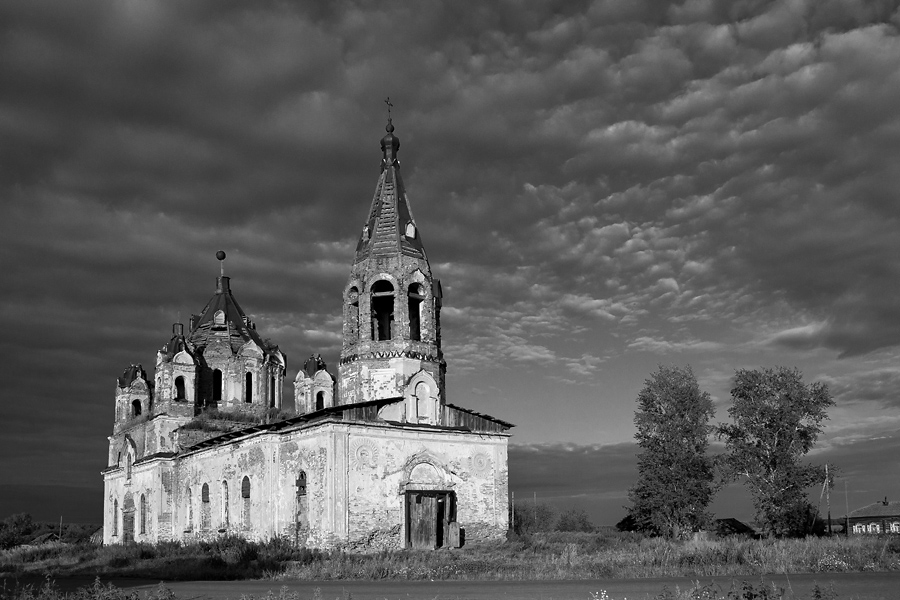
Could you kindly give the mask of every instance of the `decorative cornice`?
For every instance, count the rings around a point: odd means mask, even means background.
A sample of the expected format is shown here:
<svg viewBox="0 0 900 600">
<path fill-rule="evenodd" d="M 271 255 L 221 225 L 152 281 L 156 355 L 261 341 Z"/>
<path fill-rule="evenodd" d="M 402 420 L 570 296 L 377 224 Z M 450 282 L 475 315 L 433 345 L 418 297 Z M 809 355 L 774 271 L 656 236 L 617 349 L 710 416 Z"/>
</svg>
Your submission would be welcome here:
<svg viewBox="0 0 900 600">
<path fill-rule="evenodd" d="M 432 362 L 444 365 L 446 361 L 439 355 L 435 355 L 409 350 L 384 350 L 382 351 L 373 351 L 356 354 L 352 354 L 341 357 L 340 364 L 343 365 L 362 360 L 401 358 L 408 358 L 416 360 Z"/>
</svg>

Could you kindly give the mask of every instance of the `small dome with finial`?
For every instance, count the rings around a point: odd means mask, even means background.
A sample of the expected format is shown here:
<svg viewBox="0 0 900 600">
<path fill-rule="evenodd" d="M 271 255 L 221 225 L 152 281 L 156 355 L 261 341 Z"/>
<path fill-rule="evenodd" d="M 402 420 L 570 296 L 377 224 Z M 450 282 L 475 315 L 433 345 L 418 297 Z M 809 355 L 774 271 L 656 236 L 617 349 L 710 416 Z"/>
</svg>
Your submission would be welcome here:
<svg viewBox="0 0 900 600">
<path fill-rule="evenodd" d="M 389 118 L 386 126 L 385 129 L 388 133 L 393 133 L 394 129 L 394 127 L 390 118 Z"/>
</svg>

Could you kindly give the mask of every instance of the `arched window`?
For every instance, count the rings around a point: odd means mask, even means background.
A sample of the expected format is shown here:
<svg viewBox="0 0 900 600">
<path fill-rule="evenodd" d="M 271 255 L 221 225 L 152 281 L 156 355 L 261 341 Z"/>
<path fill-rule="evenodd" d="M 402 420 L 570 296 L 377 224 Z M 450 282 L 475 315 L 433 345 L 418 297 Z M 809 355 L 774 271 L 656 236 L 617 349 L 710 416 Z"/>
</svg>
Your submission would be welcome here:
<svg viewBox="0 0 900 600">
<path fill-rule="evenodd" d="M 145 495 L 141 494 L 140 498 L 139 513 L 139 528 L 140 534 L 146 534 L 147 516 L 147 503 Z"/>
<path fill-rule="evenodd" d="M 178 376 L 175 380 L 175 400 L 182 400 L 186 399 L 185 388 L 185 380 L 183 376 Z"/>
<path fill-rule="evenodd" d="M 126 480 L 130 480 L 132 475 L 132 457 L 130 453 L 126 453 L 125 468 Z"/>
<path fill-rule="evenodd" d="M 325 396 L 323 391 L 319 391 L 316 395 L 316 410 L 321 410 L 325 407 L 324 404 L 324 396 Z"/>
<path fill-rule="evenodd" d="M 414 393 L 416 398 L 418 420 L 430 423 L 434 423 L 434 402 L 431 396 L 430 386 L 424 382 L 420 382 L 416 385 Z"/>
<path fill-rule="evenodd" d="M 245 403 L 252 403 L 253 391 L 253 378 L 251 372 L 246 372 L 245 377 Z"/>
<path fill-rule="evenodd" d="M 270 403 L 269 401 L 270 408 L 274 408 L 276 405 L 276 377 L 273 373 L 271 376 L 270 374 L 269 397 Z"/>
<path fill-rule="evenodd" d="M 137 399 L 132 402 L 132 417 L 136 417 L 141 415 L 142 411 L 141 402 Z"/>
<path fill-rule="evenodd" d="M 242 524 L 244 529 L 250 529 L 251 525 L 250 516 L 250 500 L 251 484 L 248 476 L 244 476 L 241 484 L 242 512 L 241 516 Z"/>
<path fill-rule="evenodd" d="M 112 526 L 112 535 L 117 537 L 118 533 L 119 508 L 118 500 L 116 498 L 113 505 Z"/>
<path fill-rule="evenodd" d="M 229 525 L 229 507 L 228 486 L 227 481 L 222 481 L 222 498 L 221 517 L 222 529 L 227 529 Z"/>
<path fill-rule="evenodd" d="M 409 325 L 410 339 L 416 341 L 421 341 L 421 306 L 424 299 L 424 294 L 421 284 L 414 283 L 409 286 L 408 291 Z"/>
<path fill-rule="evenodd" d="M 210 506 L 209 489 L 208 484 L 204 483 L 201 489 L 201 515 L 200 517 L 201 521 L 200 525 L 202 530 L 208 530 L 210 527 Z"/>
<path fill-rule="evenodd" d="M 221 401 L 223 392 L 222 388 L 223 386 L 223 380 L 222 371 L 216 368 L 213 372 L 213 401 Z"/>
<path fill-rule="evenodd" d="M 386 341 L 391 339 L 392 330 L 392 326 L 394 318 L 394 287 L 389 281 L 381 280 L 375 283 L 371 289 L 372 335 L 372 339 L 378 341 Z"/>
<path fill-rule="evenodd" d="M 359 292 L 358 288 L 354 286 L 348 292 L 347 302 L 348 306 L 346 321 L 348 329 L 348 338 L 354 341 L 359 339 Z"/>
</svg>

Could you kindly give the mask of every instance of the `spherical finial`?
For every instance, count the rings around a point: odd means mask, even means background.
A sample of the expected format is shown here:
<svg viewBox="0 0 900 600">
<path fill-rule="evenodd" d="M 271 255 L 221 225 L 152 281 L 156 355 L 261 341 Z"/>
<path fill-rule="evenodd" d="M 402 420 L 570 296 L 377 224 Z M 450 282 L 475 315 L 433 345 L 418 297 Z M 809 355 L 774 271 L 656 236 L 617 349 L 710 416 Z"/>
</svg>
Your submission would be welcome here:
<svg viewBox="0 0 900 600">
<path fill-rule="evenodd" d="M 216 258 L 221 261 L 225 259 L 226 257 L 226 255 L 224 251 L 221 250 L 216 253 Z"/>
<path fill-rule="evenodd" d="M 392 124 L 391 120 L 389 119 L 385 129 L 387 133 L 393 133 L 394 129 L 394 127 Z"/>
</svg>

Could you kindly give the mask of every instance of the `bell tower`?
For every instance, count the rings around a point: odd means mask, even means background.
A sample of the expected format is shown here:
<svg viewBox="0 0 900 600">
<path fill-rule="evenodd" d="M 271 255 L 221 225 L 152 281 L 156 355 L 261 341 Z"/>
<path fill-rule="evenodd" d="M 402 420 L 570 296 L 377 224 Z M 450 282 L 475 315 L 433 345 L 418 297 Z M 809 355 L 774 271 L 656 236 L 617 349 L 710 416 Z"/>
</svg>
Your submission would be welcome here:
<svg viewBox="0 0 900 600">
<path fill-rule="evenodd" d="M 405 396 L 409 400 L 406 420 L 418 421 L 420 412 L 430 415 L 431 422 L 440 414 L 439 406 L 445 403 L 445 363 L 441 349 L 440 327 L 441 289 L 439 281 L 434 279 L 400 174 L 400 164 L 397 157 L 400 142 L 394 131 L 389 112 L 386 134 L 381 141 L 382 159 L 381 170 L 369 213 L 361 232 L 343 299 L 343 342 L 339 370 L 339 397 L 342 404 Z"/>
</svg>

